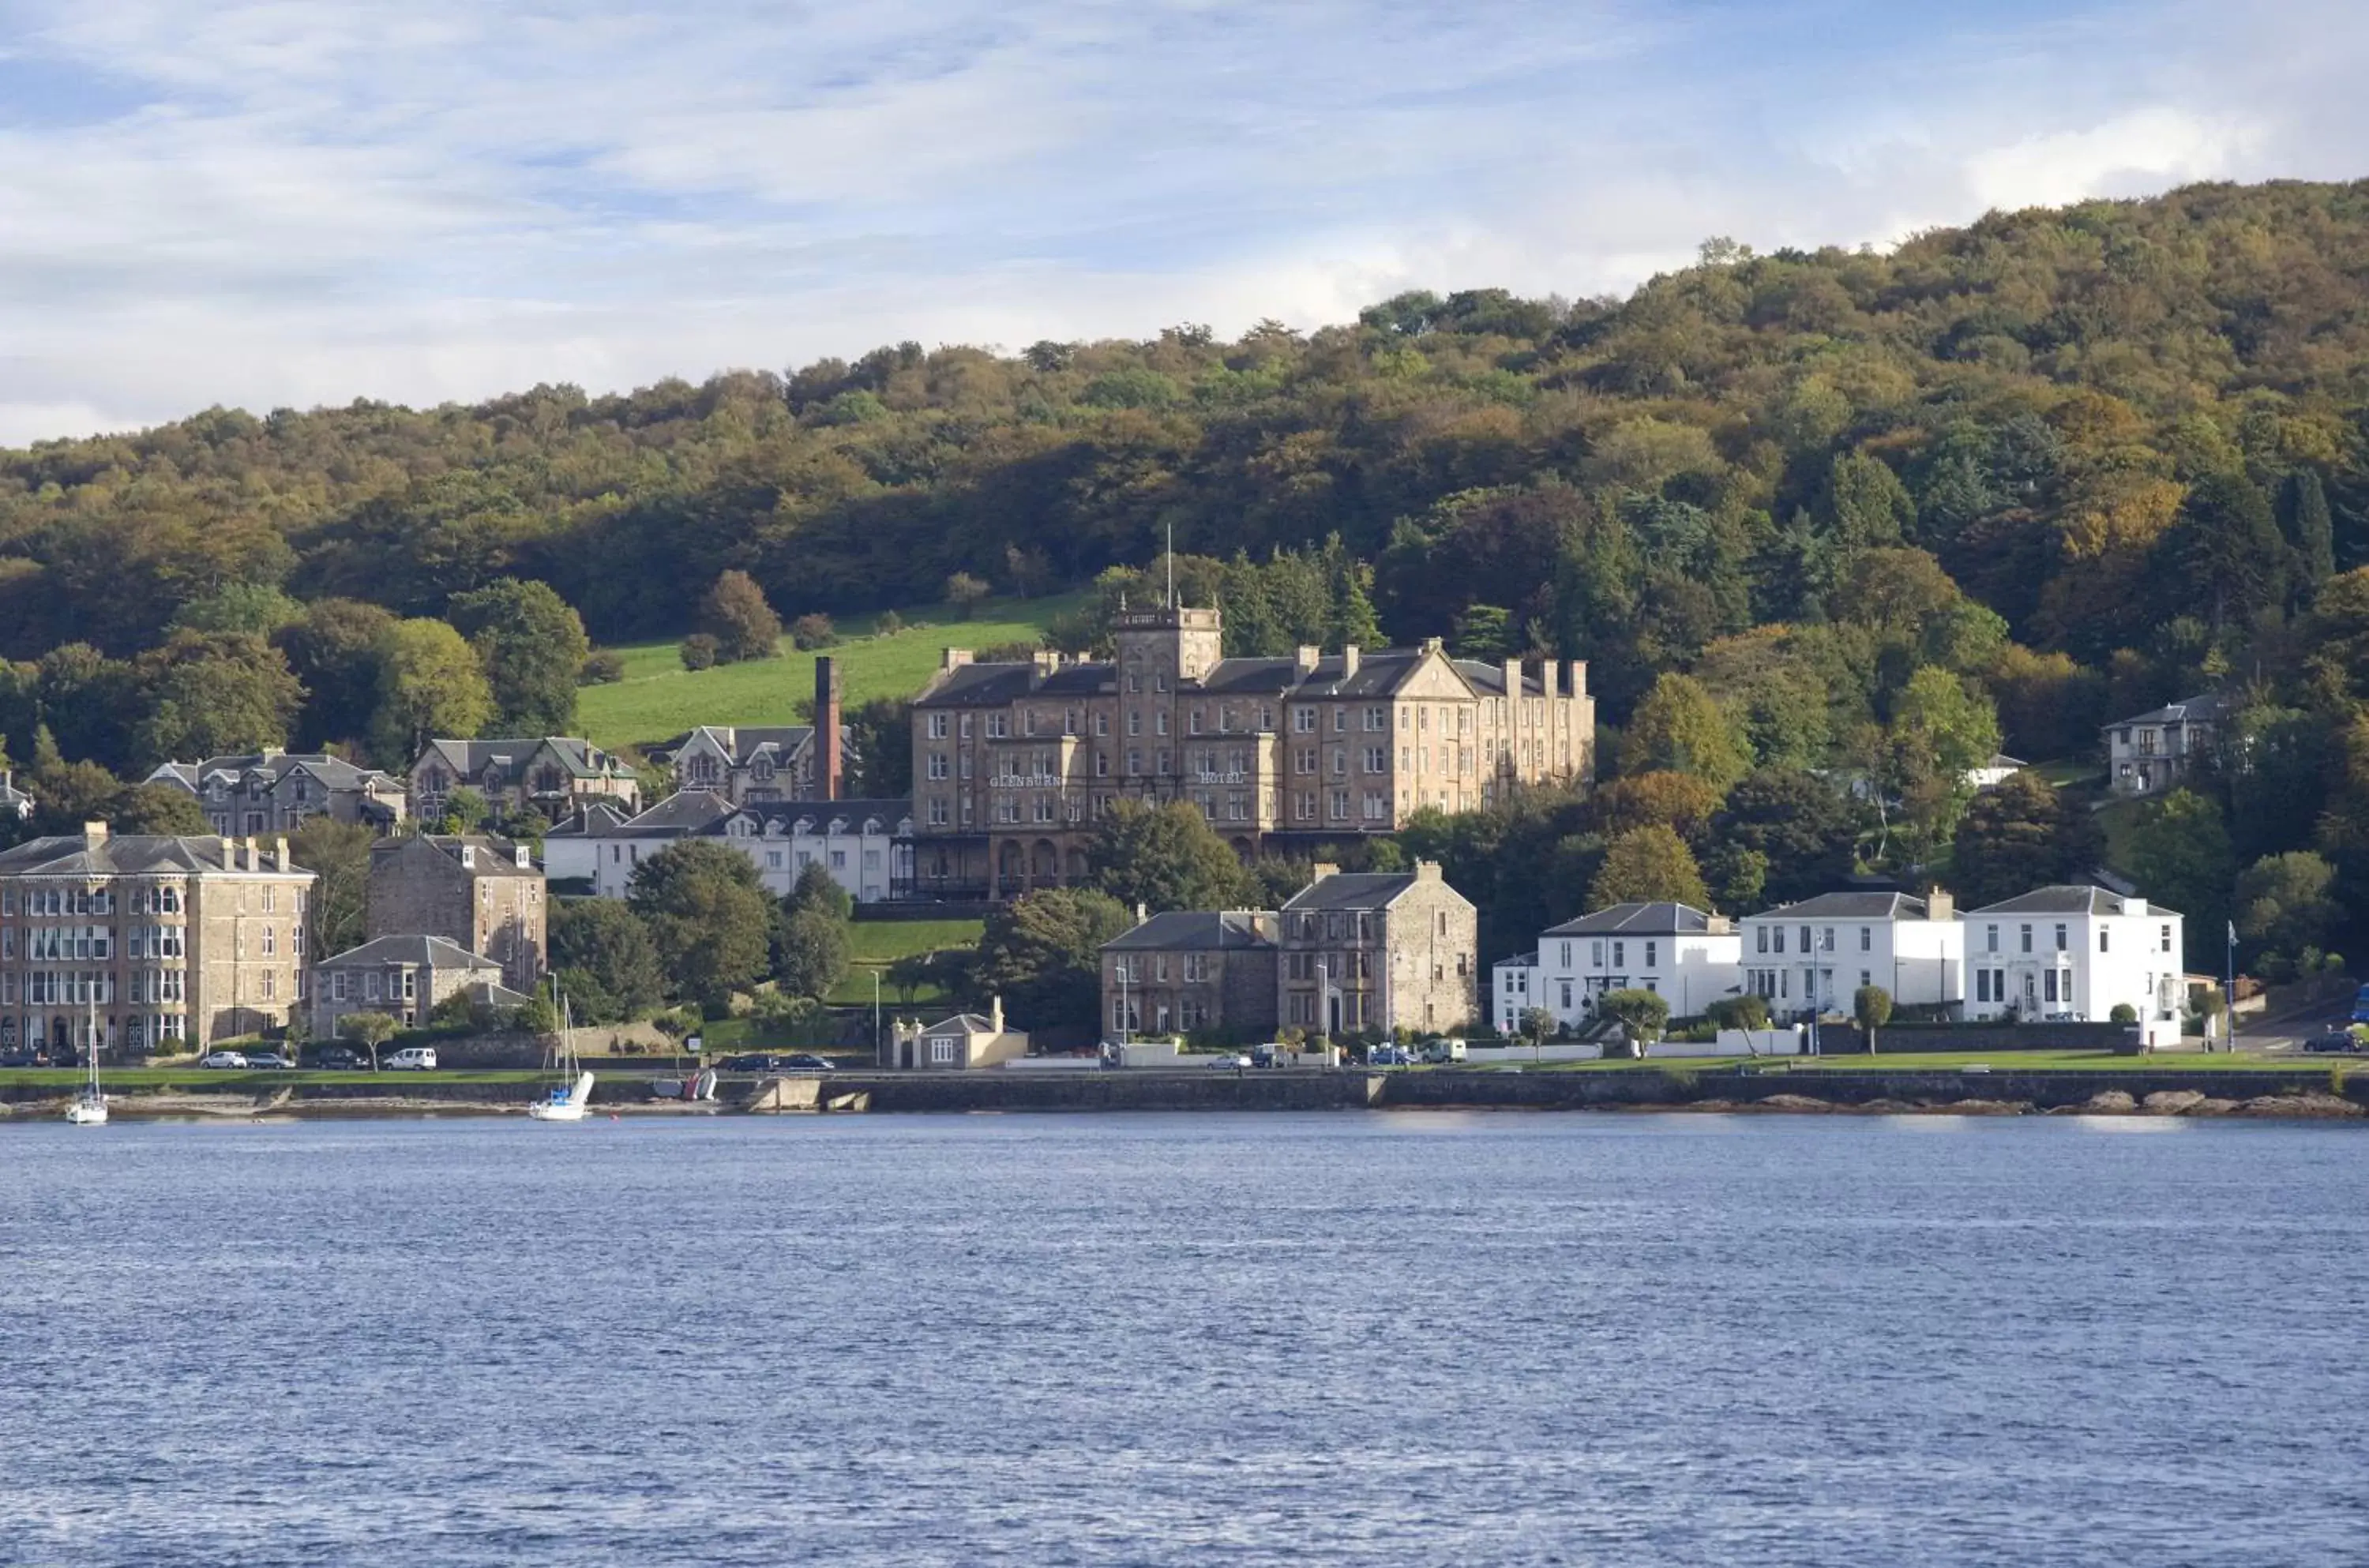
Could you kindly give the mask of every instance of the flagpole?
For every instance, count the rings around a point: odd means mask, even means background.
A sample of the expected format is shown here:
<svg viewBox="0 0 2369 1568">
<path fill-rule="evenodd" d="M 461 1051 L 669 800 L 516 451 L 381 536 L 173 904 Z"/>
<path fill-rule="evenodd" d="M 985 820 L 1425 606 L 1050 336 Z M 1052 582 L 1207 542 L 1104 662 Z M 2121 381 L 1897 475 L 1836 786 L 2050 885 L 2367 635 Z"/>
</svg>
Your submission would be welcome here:
<svg viewBox="0 0 2369 1568">
<path fill-rule="evenodd" d="M 2226 925 L 2226 945 L 2225 951 L 2225 1014 L 2227 1024 L 2224 1048 L 2234 1054 L 2236 1026 L 2234 977 L 2235 955 L 2237 938 L 2232 920 Z"/>
</svg>

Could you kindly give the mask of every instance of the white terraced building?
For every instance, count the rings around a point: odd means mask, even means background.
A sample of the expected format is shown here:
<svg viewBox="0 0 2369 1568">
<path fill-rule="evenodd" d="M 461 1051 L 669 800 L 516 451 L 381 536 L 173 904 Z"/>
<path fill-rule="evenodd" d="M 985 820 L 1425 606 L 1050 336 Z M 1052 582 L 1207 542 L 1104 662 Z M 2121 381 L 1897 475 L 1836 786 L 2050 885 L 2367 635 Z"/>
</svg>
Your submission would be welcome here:
<svg viewBox="0 0 2369 1568">
<path fill-rule="evenodd" d="M 2041 888 L 1964 914 L 1965 960 L 1971 978 L 1964 1016 L 1977 1020 L 2006 1018 L 2108 1022 L 2116 1005 L 2128 1004 L 2139 1016 L 2148 1050 L 2178 1046 L 2184 993 L 2182 915 L 2095 886 L 2058 885 Z"/>
<path fill-rule="evenodd" d="M 1794 1019 L 1817 1012 L 1848 1013 L 1859 987 L 1876 984 L 1891 994 L 1896 1007 L 1952 1004 L 1963 1000 L 1964 934 L 1950 894 L 1936 889 L 1927 899 L 1894 892 L 1840 892 L 1827 894 L 1746 917 L 1741 922 L 1745 988 L 1766 1000 L 1773 1018 Z"/>
<path fill-rule="evenodd" d="M 1628 989 L 1653 990 L 1668 1001 L 1673 1017 L 1698 1017 L 1716 1000 L 1741 992 L 1740 938 L 1728 919 L 1676 902 L 1620 903 L 1551 929 L 1540 936 L 1530 1005 L 1546 1009 L 1564 1029 L 1578 1026 L 1592 1017 L 1598 998 L 1608 991 Z"/>
<path fill-rule="evenodd" d="M 768 893 L 786 896 L 808 864 L 820 864 L 858 904 L 879 903 L 902 895 L 910 885 L 912 822 L 906 800 L 765 801 L 736 806 L 720 793 L 685 789 L 634 818 L 621 821 L 596 808 L 565 830 L 554 830 L 545 839 L 546 873 L 555 877 L 589 878 L 597 896 L 623 898 L 639 863 L 671 844 L 693 838 L 710 838 L 727 844 L 750 857 Z"/>
</svg>

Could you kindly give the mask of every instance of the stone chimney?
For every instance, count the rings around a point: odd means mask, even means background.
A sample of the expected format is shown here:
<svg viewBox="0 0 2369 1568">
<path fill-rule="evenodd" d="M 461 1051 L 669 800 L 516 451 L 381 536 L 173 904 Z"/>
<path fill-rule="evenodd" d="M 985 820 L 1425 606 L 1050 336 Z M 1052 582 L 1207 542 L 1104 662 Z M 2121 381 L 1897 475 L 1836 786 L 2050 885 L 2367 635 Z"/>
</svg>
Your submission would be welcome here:
<svg viewBox="0 0 2369 1568">
<path fill-rule="evenodd" d="M 252 872 L 260 870 L 259 852 L 256 838 L 249 836 L 241 840 L 240 848 L 244 869 Z"/>
<path fill-rule="evenodd" d="M 103 821 L 85 821 L 82 831 L 86 849 L 94 849 L 109 841 L 110 830 L 109 824 Z"/>
<path fill-rule="evenodd" d="M 1518 699 L 1523 695 L 1524 682 L 1522 661 L 1517 658 L 1506 658 L 1503 662 L 1503 672 L 1506 696 L 1511 699 Z"/>
<path fill-rule="evenodd" d="M 1551 658 L 1541 659 L 1541 694 L 1550 701 L 1559 696 L 1559 671 L 1556 662 Z"/>
<path fill-rule="evenodd" d="M 1946 921 L 1956 919 L 1954 897 L 1950 891 L 1937 886 L 1928 889 L 1926 897 L 1928 921 Z"/>
<path fill-rule="evenodd" d="M 973 661 L 973 651 L 966 648 L 945 647 L 942 649 L 941 672 L 950 672 L 957 669 L 970 665 Z"/>
<path fill-rule="evenodd" d="M 1416 860 L 1413 869 L 1414 877 L 1419 882 L 1437 883 L 1443 880 L 1441 864 L 1436 861 Z"/>
<path fill-rule="evenodd" d="M 1310 870 L 1310 886 L 1341 873 L 1339 865 L 1333 863 L 1317 862 L 1312 864 Z"/>
<path fill-rule="evenodd" d="M 1319 666 L 1322 657 L 1321 648 L 1310 645 L 1300 645 L 1295 650 L 1295 667 L 1299 676 L 1303 678 L 1312 675 Z"/>
<path fill-rule="evenodd" d="M 827 655 L 817 658 L 815 668 L 815 703 L 816 784 L 823 800 L 834 801 L 841 799 L 843 784 L 841 688 L 835 659 Z"/>
<path fill-rule="evenodd" d="M 1586 695 L 1587 663 L 1584 660 L 1573 660 L 1568 663 L 1568 694 L 1575 698 Z"/>
<path fill-rule="evenodd" d="M 1343 651 L 1344 673 L 1345 680 L 1357 675 L 1360 665 L 1360 649 L 1356 644 L 1345 645 Z"/>
<path fill-rule="evenodd" d="M 292 860 L 288 841 L 284 835 L 273 839 L 273 862 L 276 869 L 282 872 L 288 872 L 295 869 Z"/>
<path fill-rule="evenodd" d="M 224 870 L 236 870 L 235 842 L 231 837 L 223 836 L 217 839 L 217 845 L 220 863 Z"/>
<path fill-rule="evenodd" d="M 1711 913 L 1707 916 L 1705 933 L 1709 935 L 1722 935 L 1732 934 L 1734 928 L 1731 918 L 1722 914 Z"/>
<path fill-rule="evenodd" d="M 990 1001 L 990 1022 L 991 1033 L 999 1037 L 1005 1033 L 1005 1023 L 1002 1001 L 999 993 L 991 997 Z"/>
</svg>

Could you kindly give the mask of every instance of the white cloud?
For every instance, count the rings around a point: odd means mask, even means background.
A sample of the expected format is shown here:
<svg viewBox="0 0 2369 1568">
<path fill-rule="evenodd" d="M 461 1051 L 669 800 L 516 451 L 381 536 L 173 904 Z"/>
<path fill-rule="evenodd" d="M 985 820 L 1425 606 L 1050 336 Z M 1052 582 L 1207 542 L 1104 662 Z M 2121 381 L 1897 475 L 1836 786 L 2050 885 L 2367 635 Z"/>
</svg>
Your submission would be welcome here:
<svg viewBox="0 0 2369 1568">
<path fill-rule="evenodd" d="M 901 338 L 1002 342 L 1149 332 L 1190 318 L 1232 332 L 1266 315 L 1309 326 L 1412 285 L 1589 293 L 1623 289 L 1722 232 L 1761 246 L 1886 240 L 1985 209 L 2155 189 L 2189 178 L 2358 173 L 2369 123 L 2352 86 L 2369 63 L 2369 20 L 2330 0 L 2275 0 L 2236 16 L 2198 0 L 1986 6 L 1982 30 L 1901 28 L 1880 0 L 1794 0 L 1741 10 L 1677 10 L 1644 0 L 875 0 L 862 6 L 692 0 L 662 10 L 610 0 L 552 12 L 515 0 L 313 0 L 189 6 L 164 0 L 54 0 L 0 40 L 0 441 L 166 418 L 220 400 L 261 408 L 371 396 L 435 402 L 566 379 L 601 390 L 736 364 L 781 365 Z"/>
</svg>

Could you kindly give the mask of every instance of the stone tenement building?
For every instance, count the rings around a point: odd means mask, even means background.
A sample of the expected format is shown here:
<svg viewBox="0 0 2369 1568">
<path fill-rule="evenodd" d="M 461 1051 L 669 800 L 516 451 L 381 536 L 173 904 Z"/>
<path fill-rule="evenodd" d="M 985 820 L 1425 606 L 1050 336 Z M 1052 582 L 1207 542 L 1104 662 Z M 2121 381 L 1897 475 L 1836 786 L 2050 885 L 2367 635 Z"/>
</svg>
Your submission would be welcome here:
<svg viewBox="0 0 2369 1568">
<path fill-rule="evenodd" d="M 526 846 L 487 837 L 421 835 L 381 841 L 372 847 L 368 884 L 367 939 L 393 936 L 434 936 L 500 964 L 504 987 L 531 994 L 544 971 L 548 911 L 544 879 Z"/>
<path fill-rule="evenodd" d="M 1420 806 L 1453 811 L 1483 807 L 1514 784 L 1591 775 L 1595 715 L 1582 664 L 1492 664 L 1448 658 L 1436 638 L 1412 649 L 1322 651 L 1305 647 L 1289 658 L 1223 658 L 1217 609 L 1161 608 L 1121 612 L 1115 620 L 1116 660 L 1073 662 L 1046 652 L 1030 662 L 976 664 L 965 649 L 946 649 L 941 670 L 913 702 L 917 890 L 924 895 L 1011 898 L 1032 887 L 1082 880 L 1086 845 L 1099 818 L 1119 799 L 1192 802 L 1241 854 L 1313 852 L 1328 841 L 1395 830 Z"/>
<path fill-rule="evenodd" d="M 283 1027 L 305 997 L 307 900 L 315 876 L 292 864 L 284 840 L 259 848 L 254 839 L 110 835 L 105 824 L 89 824 L 81 835 L 37 839 L 0 854 L 0 1047 L 43 1043 L 54 1048 L 82 1042 L 93 1011 L 104 1049 L 169 1052 Z"/>
<path fill-rule="evenodd" d="M 452 795 L 462 787 L 477 791 L 496 814 L 509 816 L 532 810 L 550 821 L 564 820 L 579 807 L 607 801 L 630 814 L 640 808 L 640 784 L 630 764 L 579 738 L 542 737 L 473 740 L 430 739 L 408 774 L 410 814 L 418 820 L 431 824 L 442 817 Z"/>
<path fill-rule="evenodd" d="M 1277 916 L 1272 911 L 1171 911 L 1151 917 L 1102 946 L 1104 1038 L 1116 1040 L 1133 1035 L 1228 1030 L 1246 1040 L 1271 1040 L 1277 1024 Z"/>
<path fill-rule="evenodd" d="M 1284 904 L 1279 913 L 1279 1013 L 1282 1028 L 1334 1037 L 1369 1030 L 1459 1031 L 1479 1016 L 1477 1006 L 1477 910 L 1446 882 L 1436 862 L 1418 862 L 1411 872 L 1345 874 L 1320 863 L 1309 886 Z"/>
<path fill-rule="evenodd" d="M 297 754 L 270 750 L 159 765 L 143 782 L 171 785 L 194 796 L 216 833 L 252 836 L 292 832 L 311 818 L 324 815 L 340 822 L 366 824 L 383 830 L 403 821 L 406 807 L 405 785 L 392 775 L 323 753 Z"/>
</svg>

